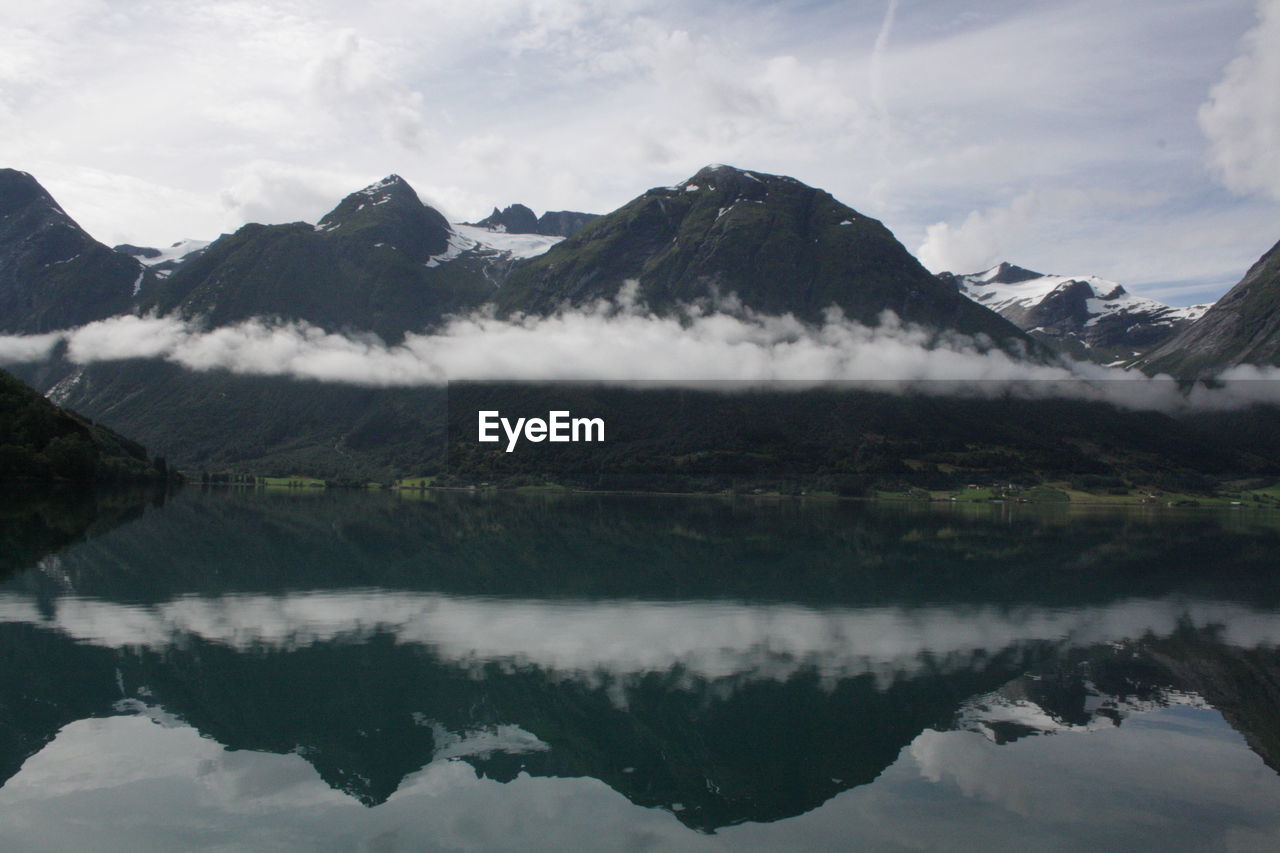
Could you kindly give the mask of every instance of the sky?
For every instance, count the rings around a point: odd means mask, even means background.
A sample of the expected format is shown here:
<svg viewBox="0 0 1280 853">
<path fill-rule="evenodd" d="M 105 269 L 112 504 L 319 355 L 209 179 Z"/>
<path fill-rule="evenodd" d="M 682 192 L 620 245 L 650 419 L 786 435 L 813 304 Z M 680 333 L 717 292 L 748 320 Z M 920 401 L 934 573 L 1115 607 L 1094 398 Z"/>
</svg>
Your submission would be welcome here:
<svg viewBox="0 0 1280 853">
<path fill-rule="evenodd" d="M 720 0 L 475 0 L 467 4 L 419 0 L 273 0 L 45 0 L 0 21 L 0 164 L 33 173 L 92 235 L 109 244 L 161 245 L 233 231 L 245 222 L 315 221 L 351 191 L 396 172 L 454 221 L 480 219 L 495 205 L 608 212 L 652 186 L 674 184 L 713 162 L 797 177 L 886 224 L 930 269 L 974 272 L 1004 259 L 1042 272 L 1099 275 L 1176 306 L 1215 299 L 1280 237 L 1280 50 L 1280 0 L 997 0 L 964 6 L 939 0 L 724 2 Z"/>
</svg>

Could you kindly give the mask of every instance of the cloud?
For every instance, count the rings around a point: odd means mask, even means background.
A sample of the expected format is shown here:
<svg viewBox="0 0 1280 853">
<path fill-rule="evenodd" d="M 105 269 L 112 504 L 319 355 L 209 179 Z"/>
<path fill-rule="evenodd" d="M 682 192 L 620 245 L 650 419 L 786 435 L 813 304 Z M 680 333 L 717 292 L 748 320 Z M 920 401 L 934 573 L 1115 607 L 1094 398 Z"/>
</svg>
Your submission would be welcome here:
<svg viewBox="0 0 1280 853">
<path fill-rule="evenodd" d="M 884 95 L 883 67 L 885 54 L 889 43 L 897 10 L 898 0 L 889 0 L 885 15 L 873 46 L 869 66 L 869 86 L 872 100 L 881 116 L 887 118 L 888 112 Z"/>
<path fill-rule="evenodd" d="M 934 272 L 949 271 L 968 273 L 988 269 L 1004 257 L 1008 246 L 1037 214 L 1040 208 L 1039 198 L 1035 192 L 1030 191 L 1015 198 L 1006 205 L 986 211 L 971 211 L 961 224 L 953 228 L 949 223 L 939 222 L 927 227 L 924 241 L 917 250 L 917 256 L 926 267 Z"/>
<path fill-rule="evenodd" d="M 161 358 L 194 370 L 224 369 L 252 375 L 275 375 L 386 387 L 439 384 L 452 379 L 654 381 L 756 380 L 974 380 L 1073 379 L 1067 368 L 1029 364 L 960 334 L 944 339 L 938 348 L 935 333 L 899 322 L 891 313 L 876 328 L 858 324 L 833 311 L 822 325 L 808 325 L 792 317 L 688 307 L 683 316 L 653 317 L 625 291 L 616 302 L 602 301 L 581 310 L 501 320 L 484 311 L 453 318 L 432 334 L 408 334 L 402 343 L 389 346 L 377 338 L 341 335 L 299 322 L 272 322 L 255 319 L 206 331 L 197 322 L 171 317 L 119 316 L 64 332 L 68 360 L 81 364 L 129 358 Z M 12 359 L 41 357 L 58 335 L 0 338 L 0 350 Z"/>
<path fill-rule="evenodd" d="M 1222 78 L 1212 89 L 1209 100 L 1201 106 L 1198 115 L 1200 126 L 1210 142 L 1209 160 L 1211 168 L 1229 189 L 1239 193 L 1263 193 L 1280 200 L 1280 90 L 1280 52 L 1275 48 L 1280 42 L 1280 0 L 1261 0 L 1258 4 L 1258 24 L 1242 38 L 1241 52 L 1227 67 Z"/>
<path fill-rule="evenodd" d="M 747 310 L 730 298 L 717 307 L 687 306 L 679 316 L 654 317 L 636 299 L 631 285 L 617 299 L 550 315 L 502 319 L 483 311 L 448 319 L 436 332 L 407 335 L 401 343 L 389 345 L 374 335 L 342 335 L 303 323 L 254 319 L 206 331 L 197 320 L 168 317 L 118 316 L 52 335 L 0 337 L 0 361 L 39 361 L 64 340 L 67 360 L 79 364 L 134 358 L 158 358 L 196 371 L 223 370 L 245 375 L 278 376 L 379 387 L 431 386 L 454 380 L 703 383 L 864 383 L 872 389 L 977 396 L 1064 397 L 1108 401 L 1130 409 L 1233 408 L 1280 399 L 1280 370 L 1240 366 L 1226 372 L 1224 388 L 1184 391 L 1173 380 L 1076 362 L 1036 363 L 994 348 L 989 340 L 939 333 L 905 323 L 887 311 L 876 326 L 862 325 L 832 309 L 821 324 L 807 324 L 790 315 L 768 316 Z"/>
<path fill-rule="evenodd" d="M 309 69 L 308 81 L 311 97 L 324 108 L 333 111 L 338 120 L 374 124 L 390 140 L 410 151 L 422 153 L 429 131 L 423 93 L 402 83 L 402 75 L 395 72 L 389 47 L 361 36 L 352 29 L 343 29 L 333 36 L 329 45 Z"/>
<path fill-rule="evenodd" d="M 282 161 L 257 160 L 228 171 L 225 187 L 218 197 L 222 206 L 233 214 L 236 220 L 269 224 L 302 220 L 313 222 L 335 207 L 340 199 L 382 175 L 359 175 L 305 167 Z"/>
<path fill-rule="evenodd" d="M 0 363 L 20 363 L 42 361 L 49 357 L 54 347 L 64 339 L 64 333 L 51 333 L 39 335 L 22 335 L 0 336 Z"/>
</svg>

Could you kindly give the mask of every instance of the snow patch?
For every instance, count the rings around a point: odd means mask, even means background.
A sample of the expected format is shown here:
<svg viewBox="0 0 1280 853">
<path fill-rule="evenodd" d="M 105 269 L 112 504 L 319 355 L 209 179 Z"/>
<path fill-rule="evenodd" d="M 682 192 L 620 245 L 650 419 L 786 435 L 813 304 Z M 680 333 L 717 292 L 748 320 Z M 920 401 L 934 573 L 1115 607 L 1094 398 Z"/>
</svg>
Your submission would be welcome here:
<svg viewBox="0 0 1280 853">
<path fill-rule="evenodd" d="M 477 248 L 478 245 L 476 241 L 460 234 L 456 231 L 451 231 L 448 238 L 447 246 L 444 252 L 430 257 L 424 265 L 430 269 L 455 259 L 465 252 Z"/>
<path fill-rule="evenodd" d="M 471 240 L 477 247 L 508 254 L 515 258 L 521 259 L 539 256 L 564 239 L 563 237 L 532 234 L 521 234 L 507 233 L 505 229 L 499 230 L 470 225 L 456 224 L 452 227 L 461 238 Z"/>
<path fill-rule="evenodd" d="M 1029 309 L 1038 305 L 1055 292 L 1078 283 L 1087 284 L 1092 295 L 1086 299 L 1086 310 L 1091 316 L 1085 326 L 1093 326 L 1108 316 L 1131 315 L 1148 323 L 1170 324 L 1181 321 L 1198 319 L 1211 306 L 1207 304 L 1183 307 L 1172 307 L 1151 299 L 1128 293 L 1118 283 L 1095 276 L 1074 276 L 1046 275 L 1011 283 L 993 281 L 1000 273 L 1002 267 L 998 265 L 986 271 L 958 277 L 961 293 L 1001 314 L 1010 309 Z"/>
<path fill-rule="evenodd" d="M 170 261 L 181 261 L 192 254 L 208 247 L 211 241 L 206 241 L 191 239 L 186 239 L 176 242 L 167 248 L 159 250 L 159 254 L 154 257 L 138 257 L 137 260 L 144 265 L 150 267 Z"/>
<path fill-rule="evenodd" d="M 401 181 L 397 176 L 391 175 L 359 191 L 359 195 L 363 195 L 371 200 L 367 203 L 358 204 L 357 211 L 367 206 L 376 206 L 390 201 L 392 196 L 388 189 Z"/>
<path fill-rule="evenodd" d="M 81 380 L 85 372 L 85 367 L 79 367 L 70 375 L 56 383 L 46 394 L 46 398 L 55 404 L 60 406 L 64 405 L 69 398 L 72 391 Z"/>
</svg>

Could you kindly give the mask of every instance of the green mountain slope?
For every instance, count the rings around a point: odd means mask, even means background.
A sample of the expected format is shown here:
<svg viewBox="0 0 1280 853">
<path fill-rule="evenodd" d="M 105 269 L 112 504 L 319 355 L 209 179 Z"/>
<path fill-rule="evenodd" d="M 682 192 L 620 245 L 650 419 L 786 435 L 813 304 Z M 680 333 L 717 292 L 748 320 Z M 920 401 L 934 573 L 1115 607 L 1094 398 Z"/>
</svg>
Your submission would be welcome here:
<svg viewBox="0 0 1280 853">
<path fill-rule="evenodd" d="M 0 371 L 0 480 L 70 480 L 75 481 L 164 479 L 167 474 L 163 462 L 150 463 L 144 447 L 105 428 L 57 407 L 4 371 Z"/>
<path fill-rule="evenodd" d="M 473 308 L 485 301 L 494 288 L 493 254 L 469 249 L 460 243 L 442 214 L 423 204 L 408 183 L 394 175 L 348 196 L 317 224 L 246 225 L 232 235 L 222 237 L 159 283 L 141 308 L 202 318 L 214 327 L 258 316 L 306 321 L 329 329 L 371 331 L 394 340 L 407 331 L 422 330 L 448 313 Z"/>
<path fill-rule="evenodd" d="M 161 360 L 138 359 L 100 363 L 74 370 L 58 389 L 75 408 L 136 438 L 184 470 L 237 471 L 268 475 L 304 474 L 329 479 L 390 479 L 396 475 L 424 473 L 424 466 L 439 466 L 443 454 L 446 396 L 444 388 L 388 389 L 270 377 L 235 375 L 225 371 L 192 371 Z"/>
<path fill-rule="evenodd" d="M 679 305 L 734 295 L 747 307 L 768 314 L 790 313 L 815 322 L 833 304 L 858 321 L 875 324 L 884 310 L 892 310 L 902 319 L 938 329 L 988 335 L 997 340 L 1027 340 L 1016 327 L 936 280 L 879 222 L 862 215 L 827 194 L 791 178 L 745 171 L 725 166 L 710 166 L 678 186 L 652 189 L 611 214 L 598 218 L 543 255 L 517 265 L 495 297 L 500 310 L 545 313 L 565 304 L 577 305 L 615 296 L 628 279 L 639 282 L 638 296 L 653 310 L 667 314 Z"/>
</svg>

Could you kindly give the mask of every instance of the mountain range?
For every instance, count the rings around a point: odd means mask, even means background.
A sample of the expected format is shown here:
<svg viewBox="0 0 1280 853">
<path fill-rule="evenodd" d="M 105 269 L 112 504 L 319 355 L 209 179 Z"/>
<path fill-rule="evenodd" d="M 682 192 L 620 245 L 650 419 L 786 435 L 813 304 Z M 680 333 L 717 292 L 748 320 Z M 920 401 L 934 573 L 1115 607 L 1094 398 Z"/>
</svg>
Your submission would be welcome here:
<svg viewBox="0 0 1280 853">
<path fill-rule="evenodd" d="M 1280 355 L 1280 260 L 1274 247 L 1219 304 L 1175 308 L 1128 292 L 1120 284 L 1094 276 L 1045 275 L 1006 262 L 979 273 L 930 275 L 880 223 L 792 178 L 714 164 L 675 186 L 654 188 L 607 215 L 552 210 L 539 217 L 524 204 L 512 204 L 471 225 L 453 223 L 420 200 L 406 180 L 394 174 L 348 196 L 315 224 L 248 225 L 213 241 L 185 240 L 163 249 L 122 244 L 111 250 L 85 233 L 29 173 L 0 169 L 0 332 L 31 334 L 66 328 L 122 313 L 169 312 L 215 327 L 254 317 L 305 321 L 333 331 L 372 332 L 394 342 L 408 332 L 432 329 L 446 316 L 492 304 L 501 312 L 543 312 L 615 297 L 626 282 L 637 282 L 637 296 L 653 313 L 668 313 L 687 305 L 734 306 L 818 322 L 831 305 L 858 321 L 875 325 L 884 311 L 937 331 L 982 334 L 1000 342 L 1035 340 L 1072 358 L 1201 376 L 1237 363 L 1275 364 Z"/>
<path fill-rule="evenodd" d="M 188 240 L 164 250 L 123 244 L 113 251 L 94 241 L 68 217 L 29 174 L 6 170 L 0 208 L 7 224 L 0 243 L 8 299 L 2 331 L 44 332 L 130 311 L 199 317 L 212 328 L 256 316 L 305 321 L 330 330 L 373 332 L 393 342 L 407 332 L 431 329 L 446 316 L 494 303 L 501 312 L 549 313 L 563 306 L 614 298 L 627 280 L 639 282 L 638 296 L 656 313 L 668 313 L 690 303 L 723 304 L 732 297 L 745 308 L 768 314 L 790 313 L 816 322 L 831 305 L 862 322 L 876 323 L 884 310 L 935 330 L 987 335 L 996 341 L 1027 340 L 1019 330 L 936 281 L 880 223 L 791 178 L 714 165 L 675 187 L 653 189 L 605 217 L 559 210 L 536 219 L 528 208 L 515 204 L 474 225 L 455 225 L 421 201 L 407 181 L 394 174 L 348 196 L 316 223 L 249 224 L 208 244 Z M 93 281 L 99 292 L 68 307 L 69 297 L 40 297 Z"/>
<path fill-rule="evenodd" d="M 434 331 L 454 315 L 491 311 L 500 316 L 542 315 L 616 299 L 622 293 L 651 315 L 683 317 L 690 309 L 793 316 L 807 323 L 823 323 L 831 309 L 873 327 L 888 313 L 929 331 L 935 341 L 961 334 L 981 348 L 999 347 L 1016 358 L 1049 363 L 1062 355 L 1202 375 L 1245 360 L 1274 365 L 1280 348 L 1276 294 L 1280 287 L 1280 254 L 1273 249 L 1217 307 L 1170 308 L 1097 277 L 1044 275 L 1007 264 L 969 275 L 930 274 L 880 222 L 793 178 L 713 164 L 674 186 L 652 188 L 605 216 L 558 210 L 539 215 L 515 203 L 474 224 L 453 223 L 421 200 L 406 180 L 393 174 L 347 196 L 316 223 L 250 224 L 210 242 L 187 239 L 164 249 L 123 244 L 112 250 L 87 235 L 29 173 L 0 169 L 0 332 L 34 335 L 127 313 L 174 315 L 213 329 L 253 318 L 304 322 L 328 331 L 398 343 L 409 333 Z M 320 474 L 404 470 L 442 430 L 443 394 L 431 388 L 387 390 L 189 370 L 146 358 L 75 365 L 57 348 L 51 360 L 12 367 L 17 375 L 56 402 L 108 424 L 186 466 L 285 466 Z"/>
</svg>

